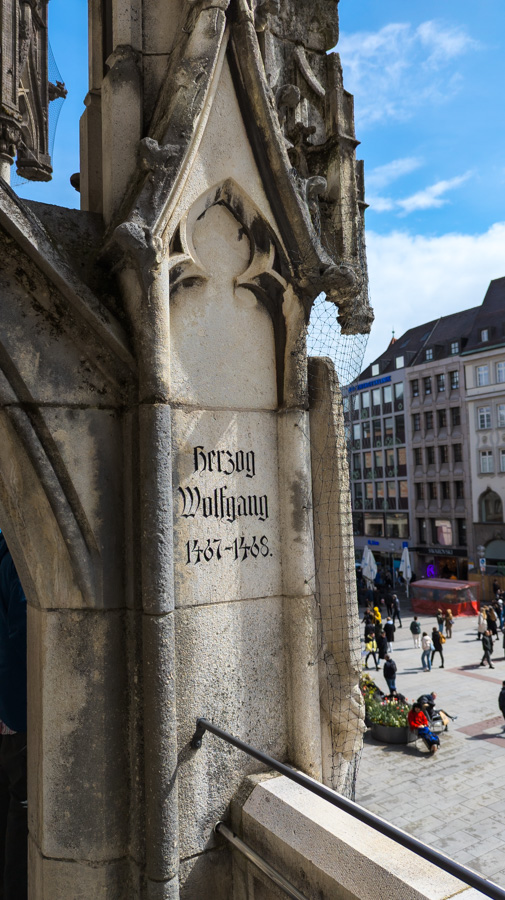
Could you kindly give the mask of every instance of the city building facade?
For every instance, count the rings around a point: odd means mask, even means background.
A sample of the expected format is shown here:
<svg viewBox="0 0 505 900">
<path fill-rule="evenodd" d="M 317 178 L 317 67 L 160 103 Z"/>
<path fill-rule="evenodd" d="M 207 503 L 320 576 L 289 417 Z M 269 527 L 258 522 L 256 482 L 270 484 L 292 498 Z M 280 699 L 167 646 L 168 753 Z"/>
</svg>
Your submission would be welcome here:
<svg viewBox="0 0 505 900">
<path fill-rule="evenodd" d="M 371 548 L 381 569 L 398 568 L 403 546 L 410 548 L 414 573 L 418 577 L 454 577 L 464 580 L 483 557 L 489 566 L 505 565 L 505 530 L 503 512 L 505 497 L 505 277 L 492 281 L 482 305 L 434 320 L 407 331 L 363 371 L 357 383 L 349 388 L 351 480 L 356 559 L 360 561 L 365 545 Z M 384 467 L 378 465 L 384 452 Z"/>
</svg>

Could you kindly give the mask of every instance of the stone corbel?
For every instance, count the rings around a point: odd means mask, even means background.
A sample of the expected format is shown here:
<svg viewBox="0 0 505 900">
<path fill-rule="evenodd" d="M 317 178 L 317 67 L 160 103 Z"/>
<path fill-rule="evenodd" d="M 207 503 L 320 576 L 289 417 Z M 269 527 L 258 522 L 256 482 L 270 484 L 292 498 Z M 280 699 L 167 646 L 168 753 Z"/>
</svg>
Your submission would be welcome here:
<svg viewBox="0 0 505 900">
<path fill-rule="evenodd" d="M 280 0 L 258 0 L 258 1 L 255 11 L 255 25 L 256 31 L 260 33 L 264 31 L 268 28 L 269 20 L 271 15 L 278 15 L 280 8 Z"/>
<path fill-rule="evenodd" d="M 161 238 L 154 235 L 145 224 L 128 221 L 121 224 L 114 230 L 114 238 L 119 247 L 126 252 L 138 274 L 142 285 L 147 293 L 155 278 L 157 271 L 161 262 L 163 245 Z"/>
</svg>

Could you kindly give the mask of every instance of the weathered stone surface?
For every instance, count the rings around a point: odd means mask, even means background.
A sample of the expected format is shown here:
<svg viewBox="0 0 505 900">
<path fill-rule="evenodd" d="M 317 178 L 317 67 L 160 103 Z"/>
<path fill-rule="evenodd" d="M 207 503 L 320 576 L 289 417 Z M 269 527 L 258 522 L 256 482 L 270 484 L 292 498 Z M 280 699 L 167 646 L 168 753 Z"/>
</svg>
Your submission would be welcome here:
<svg viewBox="0 0 505 900">
<path fill-rule="evenodd" d="M 101 900 L 124 900 L 131 890 L 128 860 L 116 860 L 100 865 L 63 859 L 55 859 L 47 858 L 41 854 L 34 841 L 30 838 L 29 847 L 29 863 L 30 873 L 29 896 L 30 900 L 87 900 L 94 898 Z"/>
<path fill-rule="evenodd" d="M 193 856 L 214 843 L 213 826 L 226 812 L 231 797 L 245 774 L 262 769 L 258 763 L 210 734 L 206 735 L 201 750 L 191 751 L 188 747 L 198 717 L 205 717 L 249 743 L 280 759 L 285 759 L 288 736 L 286 697 L 286 648 L 281 599 L 271 598 L 205 606 L 176 612 L 177 700 L 179 759 L 180 852 L 182 858 Z"/>
<path fill-rule="evenodd" d="M 124 616 L 119 612 L 40 611 L 30 607 L 28 618 L 29 800 L 30 831 L 44 856 L 95 863 L 118 859 L 127 852 L 128 816 L 127 713 Z"/>
<path fill-rule="evenodd" d="M 181 863 L 180 876 L 180 900 L 206 900 L 211 897 L 220 898 L 234 898 L 232 878 L 232 865 L 231 854 L 225 846 L 209 852 L 203 857 L 199 856 L 194 859 L 185 860 Z"/>
<path fill-rule="evenodd" d="M 225 602 L 253 597 L 279 596 L 282 592 L 281 549 L 279 538 L 279 502 L 276 415 L 264 412 L 192 411 L 175 410 L 173 424 L 174 488 L 174 549 L 176 604 L 180 606 Z"/>
</svg>

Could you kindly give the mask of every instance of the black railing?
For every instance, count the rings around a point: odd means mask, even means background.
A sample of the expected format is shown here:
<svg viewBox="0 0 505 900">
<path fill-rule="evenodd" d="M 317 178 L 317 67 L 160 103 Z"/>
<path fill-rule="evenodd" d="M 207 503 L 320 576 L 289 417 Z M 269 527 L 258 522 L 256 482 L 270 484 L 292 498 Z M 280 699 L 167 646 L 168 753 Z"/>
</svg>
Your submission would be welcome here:
<svg viewBox="0 0 505 900">
<path fill-rule="evenodd" d="M 208 731 L 272 769 L 278 772 L 323 799 L 415 853 L 422 858 L 447 872 L 466 884 L 473 887 L 494 900 L 505 900 L 505 890 L 406 833 L 327 787 L 235 737 L 204 718 L 199 718 L 190 746 L 195 750 L 201 748 L 203 736 Z"/>
</svg>

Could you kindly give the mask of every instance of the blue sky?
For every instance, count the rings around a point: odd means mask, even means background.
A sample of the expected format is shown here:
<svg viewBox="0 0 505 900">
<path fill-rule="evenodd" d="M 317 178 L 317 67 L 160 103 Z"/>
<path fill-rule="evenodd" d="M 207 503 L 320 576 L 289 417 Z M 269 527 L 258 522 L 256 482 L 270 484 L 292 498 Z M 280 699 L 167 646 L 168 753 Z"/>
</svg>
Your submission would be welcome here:
<svg viewBox="0 0 505 900">
<path fill-rule="evenodd" d="M 357 155 L 365 160 L 367 200 L 371 204 L 366 216 L 371 299 L 377 315 L 364 360 L 369 361 L 383 351 L 394 328 L 398 337 L 406 329 L 427 320 L 481 303 L 490 278 L 505 276 L 505 118 L 503 109 L 505 0 L 480 0 L 479 4 L 452 0 L 426 0 L 422 3 L 393 0 L 340 0 L 340 50 L 346 88 L 355 94 L 356 132 L 361 143 Z M 56 61 L 69 91 L 60 116 L 53 158 L 55 174 L 51 184 L 15 186 L 21 196 L 76 208 L 80 198 L 68 182 L 71 174 L 79 170 L 78 129 L 87 87 L 87 0 L 50 0 L 50 38 Z"/>
</svg>

